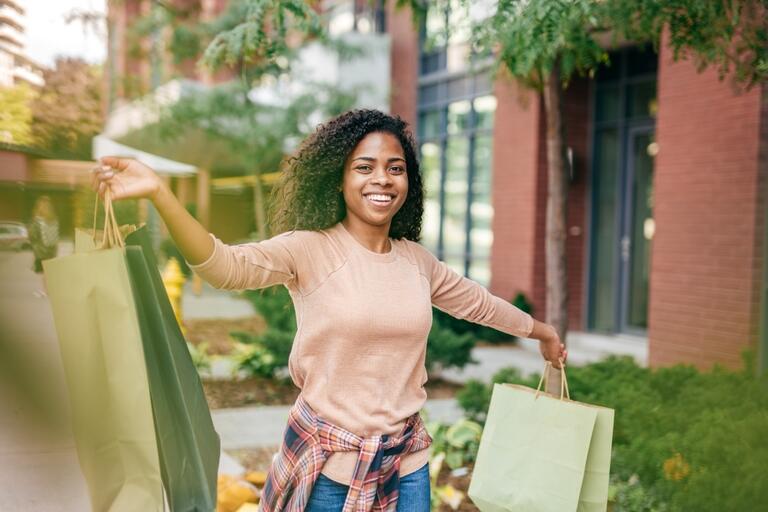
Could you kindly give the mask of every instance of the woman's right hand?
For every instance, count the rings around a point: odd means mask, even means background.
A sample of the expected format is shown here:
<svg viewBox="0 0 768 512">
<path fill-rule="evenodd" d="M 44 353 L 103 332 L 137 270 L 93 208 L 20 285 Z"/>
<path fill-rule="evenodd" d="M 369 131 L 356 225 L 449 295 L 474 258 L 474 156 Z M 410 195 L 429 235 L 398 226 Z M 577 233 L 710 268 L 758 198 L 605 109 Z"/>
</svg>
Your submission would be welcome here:
<svg viewBox="0 0 768 512">
<path fill-rule="evenodd" d="M 154 200 L 163 183 L 159 176 L 150 168 L 139 161 L 129 158 L 107 156 L 100 158 L 100 164 L 93 172 L 92 187 L 101 198 L 109 187 L 112 200 L 145 198 Z"/>
</svg>

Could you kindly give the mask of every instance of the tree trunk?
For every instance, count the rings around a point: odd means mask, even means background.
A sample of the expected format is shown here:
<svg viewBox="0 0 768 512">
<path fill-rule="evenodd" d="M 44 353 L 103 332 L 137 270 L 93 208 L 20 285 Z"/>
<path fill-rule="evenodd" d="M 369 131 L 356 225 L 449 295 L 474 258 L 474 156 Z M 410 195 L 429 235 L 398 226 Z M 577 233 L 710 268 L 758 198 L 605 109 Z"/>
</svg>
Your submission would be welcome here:
<svg viewBox="0 0 768 512">
<path fill-rule="evenodd" d="M 567 313 L 566 246 L 567 229 L 566 225 L 567 221 L 566 216 L 568 184 L 565 161 L 565 145 L 562 114 L 562 87 L 560 77 L 559 58 L 555 63 L 551 72 L 546 78 L 543 91 L 545 103 L 548 186 L 546 217 L 546 322 L 554 326 L 561 338 L 562 343 L 566 343 L 567 326 L 568 322 Z M 560 390 L 560 371 L 553 371 L 549 379 L 548 392 L 553 392 L 559 396 Z"/>
<path fill-rule="evenodd" d="M 254 208 L 255 222 L 257 230 L 257 236 L 259 240 L 263 240 L 267 238 L 266 214 L 264 201 L 263 182 L 259 172 L 254 173 Z"/>
</svg>

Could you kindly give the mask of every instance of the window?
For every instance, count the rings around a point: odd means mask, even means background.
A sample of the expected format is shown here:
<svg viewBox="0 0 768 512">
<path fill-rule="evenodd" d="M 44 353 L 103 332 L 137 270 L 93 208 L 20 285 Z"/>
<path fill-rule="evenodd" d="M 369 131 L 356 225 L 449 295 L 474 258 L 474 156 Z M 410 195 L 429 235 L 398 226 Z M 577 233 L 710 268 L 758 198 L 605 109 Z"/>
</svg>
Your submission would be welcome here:
<svg viewBox="0 0 768 512">
<path fill-rule="evenodd" d="M 496 107 L 488 62 L 470 52 L 469 32 L 453 22 L 465 16 L 456 0 L 445 0 L 431 4 L 422 32 L 421 61 L 419 88 L 418 136 L 425 193 L 425 208 L 421 243 L 457 272 L 487 286 L 490 281 L 490 250 L 493 239 L 491 228 L 493 210 L 491 202 L 492 154 L 492 132 Z M 473 60 L 475 73 L 468 71 Z M 445 26 L 454 27 L 449 33 Z"/>
</svg>

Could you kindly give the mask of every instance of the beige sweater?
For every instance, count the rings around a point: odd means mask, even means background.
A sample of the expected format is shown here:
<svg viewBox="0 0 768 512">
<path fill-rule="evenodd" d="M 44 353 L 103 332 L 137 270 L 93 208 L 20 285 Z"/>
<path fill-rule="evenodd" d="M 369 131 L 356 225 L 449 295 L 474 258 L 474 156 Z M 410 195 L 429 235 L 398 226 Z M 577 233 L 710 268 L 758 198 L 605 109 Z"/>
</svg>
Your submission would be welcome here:
<svg viewBox="0 0 768 512">
<path fill-rule="evenodd" d="M 424 385 L 427 380 L 425 365 L 426 344 L 432 321 L 432 305 L 454 316 L 526 338 L 534 327 L 532 317 L 504 300 L 491 294 L 485 287 L 458 274 L 417 242 L 391 239 L 391 251 L 383 254 L 367 250 L 340 222 L 322 231 L 289 231 L 263 241 L 238 245 L 226 245 L 213 235 L 215 249 L 208 261 L 190 267 L 214 287 L 228 289 L 255 289 L 281 284 L 287 286 L 295 306 L 297 330 L 289 360 L 289 373 L 307 402 L 321 417 L 361 436 L 396 433 L 403 427 L 406 418 L 422 408 L 426 399 Z M 322 471 L 329 478 L 348 485 L 358 454 L 348 452 L 331 454 Z M 428 461 L 428 449 L 402 457 L 400 472 L 403 476 L 422 467 Z"/>
</svg>

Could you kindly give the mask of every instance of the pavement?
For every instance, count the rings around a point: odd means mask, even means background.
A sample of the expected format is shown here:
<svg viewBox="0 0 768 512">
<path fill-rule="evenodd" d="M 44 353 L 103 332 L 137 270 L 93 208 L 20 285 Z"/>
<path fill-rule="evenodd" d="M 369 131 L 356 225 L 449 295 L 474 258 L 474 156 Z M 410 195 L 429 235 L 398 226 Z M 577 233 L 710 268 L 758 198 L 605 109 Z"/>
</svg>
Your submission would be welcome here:
<svg viewBox="0 0 768 512">
<path fill-rule="evenodd" d="M 42 277 L 33 273 L 31 252 L 0 252 L 0 511 L 33 510 L 40 512 L 81 511 L 90 509 L 86 487 L 79 466 L 72 436 L 67 391 L 50 305 L 46 297 L 37 295 L 36 291 L 43 289 Z M 289 408 L 270 406 L 215 410 L 212 415 L 215 426 L 220 435 L 223 450 L 276 446 L 280 443 Z M 518 367 L 524 374 L 542 371 L 542 360 L 535 340 L 522 340 L 515 347 L 476 347 L 471 355 L 478 362 L 461 370 L 445 370 L 441 377 L 458 382 L 474 379 L 488 381 L 497 370 L 510 366 Z M 641 365 L 647 362 L 647 342 L 643 339 L 600 336 L 582 333 L 569 333 L 569 364 L 576 365 L 600 359 L 611 353 L 630 353 Z M 223 291 L 204 285 L 199 296 L 192 293 L 191 283 L 187 283 L 182 301 L 185 318 L 237 318 L 254 314 L 250 304 L 234 293 Z M 429 419 L 452 422 L 462 415 L 454 399 L 428 400 L 425 408 Z M 242 467 L 224 451 L 220 471 L 236 475 L 242 471 Z M 224 360 L 216 363 L 215 377 L 228 375 L 231 369 Z M 71 253 L 71 244 L 63 243 L 59 255 Z"/>
</svg>

